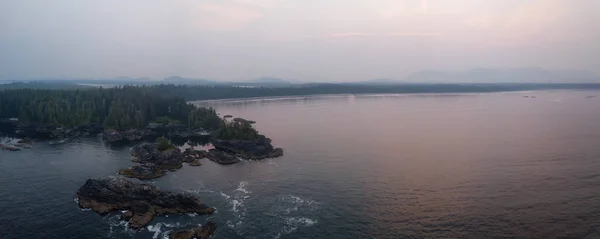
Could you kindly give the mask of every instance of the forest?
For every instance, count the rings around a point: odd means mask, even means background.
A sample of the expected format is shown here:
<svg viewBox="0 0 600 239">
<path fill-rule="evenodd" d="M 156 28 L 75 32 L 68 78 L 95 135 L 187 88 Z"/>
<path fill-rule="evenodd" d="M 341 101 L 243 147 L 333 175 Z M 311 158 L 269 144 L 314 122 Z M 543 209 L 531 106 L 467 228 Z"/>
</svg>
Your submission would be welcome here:
<svg viewBox="0 0 600 239">
<path fill-rule="evenodd" d="M 600 84 L 596 84 L 592 83 L 586 84 L 575 83 L 571 84 L 566 83 L 556 84 L 510 83 L 457 84 L 366 84 L 333 83 L 329 84 L 301 84 L 282 87 L 254 87 L 232 86 L 198 86 L 176 85 L 158 85 L 144 86 L 152 89 L 162 95 L 168 97 L 177 96 L 189 101 L 198 100 L 228 99 L 239 98 L 286 96 L 315 95 L 324 94 L 390 94 L 413 93 L 457 93 L 480 92 L 493 92 L 512 91 L 535 90 L 574 89 L 600 89 Z"/>
<path fill-rule="evenodd" d="M 302 84 L 283 87 L 206 86 L 170 85 L 120 86 L 108 88 L 91 87 L 82 89 L 63 89 L 59 90 L 26 88 L 20 89 L 0 89 L 0 119 L 15 117 L 23 123 L 30 123 L 71 127 L 93 124 L 99 124 L 106 128 L 121 130 L 146 127 L 150 123 L 170 124 L 171 123 L 184 124 L 193 129 L 220 130 L 219 134 L 224 138 L 237 137 L 252 137 L 255 133 L 249 124 L 238 122 L 228 122 L 219 118 L 214 109 L 199 108 L 185 101 L 237 98 L 306 95 L 325 94 L 370 94 L 393 93 L 443 93 L 466 92 L 491 92 L 525 90 L 574 89 L 600 89 L 600 84 L 492 84 L 396 84 L 390 85 L 337 83 L 339 84 Z M 44 87 L 53 83 L 33 83 L 37 87 Z M 32 83 L 23 83 L 25 87 Z"/>
<path fill-rule="evenodd" d="M 136 128 L 144 128 L 151 122 L 167 123 L 180 123 L 185 124 L 190 128 L 196 129 L 217 130 L 222 123 L 214 109 L 200 108 L 186 102 L 183 98 L 167 96 L 166 94 L 158 94 L 161 88 L 150 87 L 122 86 L 124 87 L 64 90 L 21 89 L 0 91 L 0 119 L 13 118 L 18 118 L 21 123 L 74 127 L 93 124 L 101 124 L 105 128 L 124 130 Z"/>
</svg>

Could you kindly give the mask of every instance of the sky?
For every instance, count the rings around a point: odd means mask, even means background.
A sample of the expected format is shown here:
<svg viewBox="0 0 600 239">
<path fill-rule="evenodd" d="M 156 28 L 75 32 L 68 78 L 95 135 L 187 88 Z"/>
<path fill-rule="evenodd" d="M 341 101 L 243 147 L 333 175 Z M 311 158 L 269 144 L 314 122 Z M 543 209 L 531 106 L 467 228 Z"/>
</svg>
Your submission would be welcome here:
<svg viewBox="0 0 600 239">
<path fill-rule="evenodd" d="M 448 70 L 463 70 L 476 67 L 540 67 L 548 69 L 582 69 L 600 73 L 600 1 L 592 0 L 128 0 L 1 0 L 0 5 L 0 79 L 81 78 L 111 78 L 119 76 L 161 78 L 174 75 L 219 80 L 243 80 L 266 76 L 307 81 L 330 81 L 345 82 L 384 78 L 398 79 L 414 72 L 427 69 Z"/>
</svg>

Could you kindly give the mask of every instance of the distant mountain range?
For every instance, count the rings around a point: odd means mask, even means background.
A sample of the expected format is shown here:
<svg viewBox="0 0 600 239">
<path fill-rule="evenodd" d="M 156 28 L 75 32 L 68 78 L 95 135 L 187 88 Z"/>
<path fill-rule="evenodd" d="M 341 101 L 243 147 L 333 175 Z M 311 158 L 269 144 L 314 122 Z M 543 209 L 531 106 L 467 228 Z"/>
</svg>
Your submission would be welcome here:
<svg viewBox="0 0 600 239">
<path fill-rule="evenodd" d="M 600 82 L 600 77 L 591 72 L 585 71 L 570 70 L 558 71 L 547 70 L 540 68 L 475 68 L 465 71 L 439 71 L 433 70 L 421 71 L 410 75 L 404 79 L 405 82 L 420 83 L 595 83 Z"/>
<path fill-rule="evenodd" d="M 451 71 L 429 70 L 422 71 L 411 74 L 406 77 L 398 79 L 379 78 L 360 82 L 348 82 L 330 83 L 332 84 L 342 84 L 347 83 L 351 84 L 372 85 L 413 84 L 444 83 L 600 83 L 600 77 L 592 72 L 587 71 L 567 70 L 558 71 L 539 68 L 474 68 L 463 71 Z M 121 77 L 106 79 L 42 79 L 22 81 L 5 81 L 5 83 L 12 82 L 33 82 L 72 83 L 86 85 L 151 85 L 160 84 L 193 85 L 236 86 L 251 87 L 275 87 L 300 86 L 310 84 L 330 84 L 328 83 L 306 82 L 302 82 L 295 80 L 287 80 L 279 78 L 266 76 L 246 81 L 220 81 L 201 78 L 188 78 L 180 76 L 170 76 L 161 80 L 157 80 L 148 78 L 139 78 Z"/>
</svg>

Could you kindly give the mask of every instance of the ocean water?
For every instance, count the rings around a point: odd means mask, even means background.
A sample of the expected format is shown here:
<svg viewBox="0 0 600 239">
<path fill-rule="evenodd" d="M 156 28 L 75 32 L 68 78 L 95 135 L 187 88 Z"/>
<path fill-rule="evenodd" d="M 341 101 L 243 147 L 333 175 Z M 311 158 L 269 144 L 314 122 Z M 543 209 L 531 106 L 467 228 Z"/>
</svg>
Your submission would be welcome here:
<svg viewBox="0 0 600 239">
<path fill-rule="evenodd" d="M 185 166 L 178 171 L 148 182 L 166 190 L 190 192 L 218 210 L 211 216 L 190 214 L 156 217 L 144 230 L 132 231 L 114 214 L 103 217 L 77 207 L 74 193 L 87 179 L 117 175 L 118 169 L 131 165 L 128 147 L 110 148 L 94 137 L 77 139 L 62 145 L 50 145 L 40 142 L 20 152 L 0 152 L 0 238 L 166 238 L 171 231 L 200 225 L 210 220 L 219 225 L 214 238 L 518 238 L 599 238 L 600 234 L 600 99 L 598 91 L 536 91 L 485 94 L 350 95 L 198 102 L 197 104 L 214 107 L 223 115 L 228 114 L 257 121 L 256 127 L 272 139 L 275 146 L 285 148 L 284 157 L 259 161 L 246 161 L 233 165 L 219 165 L 205 159 L 200 167 Z"/>
</svg>

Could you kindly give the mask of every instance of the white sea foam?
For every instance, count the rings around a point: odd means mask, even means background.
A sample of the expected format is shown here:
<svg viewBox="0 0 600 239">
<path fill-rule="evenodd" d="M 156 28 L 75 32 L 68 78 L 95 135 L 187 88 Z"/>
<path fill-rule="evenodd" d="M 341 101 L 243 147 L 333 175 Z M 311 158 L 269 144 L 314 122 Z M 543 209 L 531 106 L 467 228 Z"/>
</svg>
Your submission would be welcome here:
<svg viewBox="0 0 600 239">
<path fill-rule="evenodd" d="M 152 225 L 147 226 L 147 230 L 154 233 L 152 238 L 154 239 L 163 238 L 169 238 L 169 235 L 172 230 L 167 230 L 165 229 L 172 228 L 177 228 L 184 227 L 188 225 L 188 223 L 183 224 L 183 225 L 178 222 L 174 223 L 167 223 L 159 222 L 158 224 Z M 166 231 L 161 231 L 164 230 Z"/>
<path fill-rule="evenodd" d="M 298 196 L 292 195 L 280 196 L 278 206 L 283 214 L 289 214 L 298 211 L 300 207 L 302 210 L 313 211 L 319 208 L 320 205 L 321 204 L 309 198 L 302 198 Z"/>
<path fill-rule="evenodd" d="M 159 223 L 155 225 L 151 225 L 147 226 L 148 231 L 153 232 L 154 232 L 152 239 L 157 239 L 161 232 L 161 228 L 163 224 L 161 223 Z"/>
<path fill-rule="evenodd" d="M 235 191 L 239 191 L 244 193 L 247 194 L 252 193 L 246 189 L 246 187 L 248 183 L 247 181 L 243 181 L 241 182 L 240 182 L 237 189 L 235 189 Z"/>
<path fill-rule="evenodd" d="M 226 200 L 231 207 L 228 211 L 232 212 L 234 217 L 226 222 L 226 225 L 234 230 L 239 233 L 243 226 L 246 215 L 246 211 L 245 204 L 246 200 L 250 198 L 251 191 L 247 189 L 248 183 L 247 181 L 242 181 L 238 183 L 238 187 L 228 194 L 220 192 L 221 196 L 226 199 Z"/>
<path fill-rule="evenodd" d="M 121 216 L 119 215 L 114 215 L 108 218 L 109 230 L 108 237 L 112 236 L 115 230 L 115 228 L 123 228 L 121 229 L 129 234 L 133 234 L 134 232 L 129 226 L 129 222 L 127 221 L 121 220 Z"/>
<path fill-rule="evenodd" d="M 222 196 L 227 200 L 229 200 L 231 196 L 228 195 L 222 192 L 220 192 L 221 196 Z"/>
<path fill-rule="evenodd" d="M 304 227 L 308 227 L 312 226 L 318 222 L 317 220 L 309 219 L 311 218 L 301 217 L 291 217 L 286 219 L 286 223 L 289 225 L 296 226 Z"/>
<path fill-rule="evenodd" d="M 274 238 L 279 238 L 284 235 L 289 234 L 295 231 L 300 228 L 310 227 L 318 223 L 318 222 L 319 221 L 304 217 L 286 217 L 284 218 L 285 224 L 283 227 L 277 234 Z"/>
</svg>

